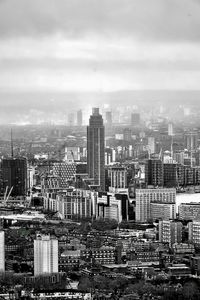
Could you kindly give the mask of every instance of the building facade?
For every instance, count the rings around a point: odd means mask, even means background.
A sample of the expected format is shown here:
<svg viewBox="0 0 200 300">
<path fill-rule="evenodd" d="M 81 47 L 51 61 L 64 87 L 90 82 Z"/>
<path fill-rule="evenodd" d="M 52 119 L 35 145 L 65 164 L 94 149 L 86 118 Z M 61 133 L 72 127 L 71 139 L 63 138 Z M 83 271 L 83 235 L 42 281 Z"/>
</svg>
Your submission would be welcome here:
<svg viewBox="0 0 200 300">
<path fill-rule="evenodd" d="M 89 178 L 91 178 L 93 182 L 93 184 L 100 187 L 100 190 L 105 190 L 105 169 L 104 171 L 105 163 L 105 140 L 104 142 L 105 136 L 104 130 L 103 119 L 102 117 L 99 113 L 99 108 L 93 108 L 93 112 L 91 116 L 90 115 L 89 125 L 87 128 L 87 161 Z"/>
<path fill-rule="evenodd" d="M 47 274 L 58 273 L 58 240 L 52 238 L 48 235 L 41 235 L 39 233 L 34 241 L 34 275 L 37 276 Z"/>
</svg>

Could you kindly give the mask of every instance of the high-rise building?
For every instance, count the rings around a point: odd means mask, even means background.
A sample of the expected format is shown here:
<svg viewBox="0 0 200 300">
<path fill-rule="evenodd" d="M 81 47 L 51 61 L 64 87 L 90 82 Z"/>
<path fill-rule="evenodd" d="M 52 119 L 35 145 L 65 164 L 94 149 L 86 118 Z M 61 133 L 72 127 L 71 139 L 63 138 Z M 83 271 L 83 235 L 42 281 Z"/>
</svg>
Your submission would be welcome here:
<svg viewBox="0 0 200 300">
<path fill-rule="evenodd" d="M 68 186 L 69 182 L 75 178 L 76 170 L 76 163 L 57 162 L 56 162 L 54 163 L 53 164 L 53 175 L 59 177 L 60 179 L 60 187 L 65 188 Z"/>
<path fill-rule="evenodd" d="M 168 134 L 169 136 L 173 136 L 174 135 L 173 132 L 173 125 L 174 124 L 170 123 L 168 125 Z"/>
<path fill-rule="evenodd" d="M 51 238 L 50 235 L 41 235 L 39 233 L 34 241 L 34 275 L 37 276 L 47 274 L 58 273 L 58 240 L 56 239 Z"/>
<path fill-rule="evenodd" d="M 2 192 L 3 194 L 8 186 L 8 191 L 12 188 L 11 192 L 11 196 L 22 196 L 26 195 L 27 185 L 27 160 L 24 158 L 5 158 L 7 159 L 2 159 L 1 164 L 1 184 Z"/>
<path fill-rule="evenodd" d="M 199 221 L 194 221 L 189 223 L 188 226 L 188 238 L 189 242 L 193 243 L 195 246 L 195 247 L 199 249 L 200 247 L 200 221 L 198 220 Z"/>
<path fill-rule="evenodd" d="M 147 147 L 149 152 L 149 154 L 154 154 L 155 152 L 155 137 L 148 137 L 148 143 Z"/>
<path fill-rule="evenodd" d="M 78 110 L 77 113 L 77 126 L 82 126 L 82 110 Z"/>
<path fill-rule="evenodd" d="M 88 171 L 89 177 L 93 180 L 93 184 L 99 186 L 101 190 L 105 190 L 105 169 L 104 171 L 105 163 L 105 146 L 104 135 L 105 135 L 102 115 L 99 114 L 99 108 L 93 108 L 93 112 L 91 116 L 90 115 L 89 125 L 87 128 L 87 159 Z"/>
<path fill-rule="evenodd" d="M 132 113 L 131 116 L 131 124 L 132 126 L 136 126 L 139 125 L 140 121 L 140 114 L 138 113 Z"/>
<path fill-rule="evenodd" d="M 111 178 L 111 187 L 114 188 L 118 189 L 123 188 L 127 188 L 127 171 L 125 167 L 118 166 L 114 166 L 109 169 Z"/>
<path fill-rule="evenodd" d="M 175 219 L 176 217 L 176 204 L 174 203 L 154 203 L 152 202 L 150 206 L 151 214 L 151 218 L 153 221 L 158 220 L 166 220 Z"/>
<path fill-rule="evenodd" d="M 123 131 L 123 133 L 124 141 L 131 142 L 132 138 L 132 133 L 131 129 L 127 128 L 126 127 Z"/>
<path fill-rule="evenodd" d="M 200 203 L 181 203 L 179 206 L 178 211 L 179 209 L 179 218 L 183 220 L 200 220 Z"/>
<path fill-rule="evenodd" d="M 106 124 L 110 126 L 111 124 L 112 126 L 112 112 L 111 111 L 107 111 L 106 114 Z"/>
<path fill-rule="evenodd" d="M 185 149 L 187 149 L 189 151 L 194 151 L 198 146 L 198 133 L 196 132 L 189 132 L 185 134 L 184 139 L 184 143 Z"/>
<path fill-rule="evenodd" d="M 176 190 L 174 189 L 136 189 L 136 221 L 141 222 L 145 222 L 151 219 L 151 208 L 155 210 L 154 211 L 156 214 L 155 209 L 159 209 L 158 205 L 157 207 L 153 206 L 151 207 L 151 203 L 173 204 L 175 204 L 176 196 Z"/>
<path fill-rule="evenodd" d="M 5 270 L 5 238 L 4 231 L 0 231 L 0 272 L 4 272 Z"/>
<path fill-rule="evenodd" d="M 164 186 L 169 188 L 172 187 L 176 187 L 177 185 L 177 164 L 173 163 L 164 163 L 163 166 L 163 176 Z"/>
<path fill-rule="evenodd" d="M 163 185 L 163 164 L 161 160 L 157 159 L 148 159 L 146 167 L 147 177 L 146 177 L 148 181 L 147 184 L 156 187 L 162 187 Z"/>
<path fill-rule="evenodd" d="M 163 221 L 159 221 L 159 241 L 163 243 L 169 243 L 169 245 L 171 245 L 175 243 L 181 243 L 182 241 L 182 234 L 183 226 L 181 222 L 180 222 L 169 220 L 168 221 L 162 220 Z"/>
</svg>

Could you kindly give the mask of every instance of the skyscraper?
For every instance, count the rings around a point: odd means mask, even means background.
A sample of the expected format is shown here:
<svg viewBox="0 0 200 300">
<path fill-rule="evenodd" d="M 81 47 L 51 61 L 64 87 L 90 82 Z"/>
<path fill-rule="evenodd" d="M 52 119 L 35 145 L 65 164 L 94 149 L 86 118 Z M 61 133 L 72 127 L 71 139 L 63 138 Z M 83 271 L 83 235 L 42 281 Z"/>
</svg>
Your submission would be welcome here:
<svg viewBox="0 0 200 300">
<path fill-rule="evenodd" d="M 78 110 L 77 113 L 77 126 L 82 126 L 82 110 Z"/>
<path fill-rule="evenodd" d="M 4 231 L 0 231 L 0 272 L 4 272 L 5 270 L 5 240 Z"/>
<path fill-rule="evenodd" d="M 46 274 L 58 273 L 58 241 L 57 239 L 53 239 L 48 235 L 42 235 L 38 234 L 36 237 L 36 240 L 34 240 L 34 275 L 37 276 L 41 275 Z"/>
<path fill-rule="evenodd" d="M 6 189 L 7 186 L 9 190 L 12 188 L 11 196 L 22 196 L 26 195 L 27 183 L 27 160 L 24 158 L 9 158 L 5 159 L 2 159 L 1 164 L 1 185 L 2 193 L 4 193 Z"/>
<path fill-rule="evenodd" d="M 93 111 L 91 116 L 90 117 L 89 121 L 89 125 L 87 128 L 87 161 L 88 171 L 89 177 L 93 179 L 94 186 L 95 185 L 99 185 L 101 190 L 105 190 L 105 172 L 104 168 L 105 164 L 105 155 L 104 128 L 102 115 L 99 114 L 99 108 L 93 108 Z"/>
</svg>

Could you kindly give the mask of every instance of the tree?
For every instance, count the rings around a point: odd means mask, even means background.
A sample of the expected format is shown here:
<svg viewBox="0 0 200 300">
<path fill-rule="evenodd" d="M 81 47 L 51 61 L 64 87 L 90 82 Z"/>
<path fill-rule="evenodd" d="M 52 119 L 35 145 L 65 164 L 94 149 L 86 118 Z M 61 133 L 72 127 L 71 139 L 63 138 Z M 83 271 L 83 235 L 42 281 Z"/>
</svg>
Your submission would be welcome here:
<svg viewBox="0 0 200 300">
<path fill-rule="evenodd" d="M 92 228 L 97 230 L 100 231 L 114 230 L 115 229 L 118 227 L 118 222 L 114 219 L 101 219 L 97 220 L 94 220 L 91 226 L 92 226 Z"/>
</svg>

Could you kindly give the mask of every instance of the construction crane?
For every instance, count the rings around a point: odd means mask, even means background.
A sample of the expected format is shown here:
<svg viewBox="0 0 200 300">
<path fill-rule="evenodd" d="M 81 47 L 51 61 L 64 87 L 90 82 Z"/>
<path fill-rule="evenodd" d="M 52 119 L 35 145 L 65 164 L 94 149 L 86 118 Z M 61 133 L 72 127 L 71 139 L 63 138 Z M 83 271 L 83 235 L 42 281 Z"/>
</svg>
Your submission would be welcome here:
<svg viewBox="0 0 200 300">
<path fill-rule="evenodd" d="M 8 186 L 6 186 L 6 190 L 4 194 L 4 204 L 6 204 L 9 199 L 10 196 L 13 189 L 13 185 L 10 189 L 9 192 L 8 191 Z M 7 191 L 8 192 L 8 196 L 7 193 Z"/>
</svg>

